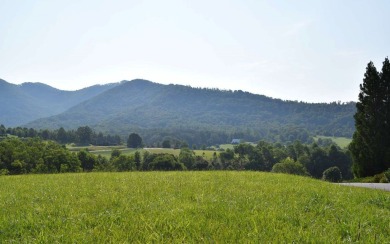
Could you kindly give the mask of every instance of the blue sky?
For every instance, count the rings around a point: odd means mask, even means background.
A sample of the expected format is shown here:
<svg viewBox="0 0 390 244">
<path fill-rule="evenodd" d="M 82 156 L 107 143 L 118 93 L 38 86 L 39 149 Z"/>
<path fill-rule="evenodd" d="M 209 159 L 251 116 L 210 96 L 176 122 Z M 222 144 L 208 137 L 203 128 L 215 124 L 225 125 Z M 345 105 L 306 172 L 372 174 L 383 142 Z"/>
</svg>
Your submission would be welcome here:
<svg viewBox="0 0 390 244">
<path fill-rule="evenodd" d="M 372 60 L 380 70 L 384 58 L 390 54 L 390 30 L 388 26 L 390 1 L 347 0 L 275 1 L 248 0 L 182 1 L 177 0 L 151 1 L 112 0 L 108 1 L 91 0 L 65 1 L 0 0 L 0 78 L 16 84 L 27 82 L 42 82 L 61 89 L 73 90 L 96 84 L 101 84 L 141 78 L 164 84 L 174 83 L 202 87 L 241 90 L 283 99 L 313 102 L 356 101 L 367 63 Z"/>
</svg>

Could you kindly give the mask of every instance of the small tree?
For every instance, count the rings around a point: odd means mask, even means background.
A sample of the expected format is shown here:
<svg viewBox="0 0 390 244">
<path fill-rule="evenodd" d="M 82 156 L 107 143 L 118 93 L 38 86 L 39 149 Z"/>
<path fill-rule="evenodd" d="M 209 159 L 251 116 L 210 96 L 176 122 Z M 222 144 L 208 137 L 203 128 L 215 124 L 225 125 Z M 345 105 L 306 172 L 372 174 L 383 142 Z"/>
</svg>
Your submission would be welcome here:
<svg viewBox="0 0 390 244">
<path fill-rule="evenodd" d="M 179 158 L 179 162 L 184 164 L 188 169 L 192 169 L 193 166 L 195 162 L 195 157 L 193 151 L 187 148 L 182 148 L 180 151 Z"/>
<path fill-rule="evenodd" d="M 83 126 L 85 127 L 79 127 L 76 132 L 78 139 L 79 143 L 83 145 L 86 145 L 91 143 L 92 136 L 93 132 L 91 128 L 87 126 Z"/>
<path fill-rule="evenodd" d="M 139 151 L 136 151 L 134 155 L 134 159 L 136 168 L 139 170 L 143 169 L 142 168 L 142 166 L 141 155 Z"/>
<path fill-rule="evenodd" d="M 169 140 L 164 140 L 162 144 L 162 147 L 165 148 L 171 148 L 171 144 Z"/>
<path fill-rule="evenodd" d="M 135 133 L 131 133 L 128 138 L 127 143 L 127 147 L 130 148 L 141 148 L 142 146 L 142 139 L 139 135 Z"/>
<path fill-rule="evenodd" d="M 327 181 L 334 182 L 341 182 L 342 178 L 342 175 L 340 169 L 338 167 L 334 166 L 327 169 L 323 172 L 323 176 L 322 179 Z"/>
<path fill-rule="evenodd" d="M 277 173 L 282 173 L 300 175 L 309 175 L 307 171 L 303 165 L 299 163 L 295 162 L 290 158 L 289 157 L 279 162 L 281 163 L 276 163 L 272 168 L 272 172 Z"/>
</svg>

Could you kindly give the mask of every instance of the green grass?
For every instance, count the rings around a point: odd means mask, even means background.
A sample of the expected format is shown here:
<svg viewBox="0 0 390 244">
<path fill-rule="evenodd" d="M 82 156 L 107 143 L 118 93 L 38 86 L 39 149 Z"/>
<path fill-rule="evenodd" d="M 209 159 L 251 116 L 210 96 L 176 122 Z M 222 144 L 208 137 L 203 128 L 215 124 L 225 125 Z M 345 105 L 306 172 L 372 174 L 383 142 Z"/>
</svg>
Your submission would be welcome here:
<svg viewBox="0 0 390 244">
<path fill-rule="evenodd" d="M 293 243 L 338 243 L 343 242 L 388 243 L 390 234 L 390 192 L 368 189 L 342 186 L 302 177 L 278 174 L 251 172 L 220 172 L 149 172 L 97 173 L 9 176 L 0 177 L 0 243 L 148 243 L 152 242 L 175 243 L 202 243 L 206 242 L 227 243 Z"/>
<path fill-rule="evenodd" d="M 118 150 L 125 149 L 126 149 L 126 146 L 96 146 L 92 145 L 88 146 L 77 146 L 67 145 L 67 148 L 71 151 L 76 151 L 76 152 L 81 150 L 86 149 L 89 151 L 110 151 L 114 149 L 120 149 Z"/>
<path fill-rule="evenodd" d="M 234 145 L 232 144 L 222 144 L 221 143 L 220 148 L 225 150 L 228 149 L 234 149 Z"/>
<path fill-rule="evenodd" d="M 125 155 L 130 155 L 134 154 L 137 150 L 137 149 L 126 148 L 122 147 L 115 148 L 109 147 L 98 147 L 100 148 L 92 147 L 87 147 L 89 151 L 94 154 L 97 155 L 101 155 L 109 159 L 111 155 L 112 149 L 119 149 L 120 152 Z M 162 148 L 148 148 L 146 149 L 138 149 L 138 151 L 142 154 L 146 151 L 157 154 L 160 153 L 167 153 L 172 154 L 178 157 L 180 153 L 180 149 Z M 205 150 L 194 150 L 196 156 L 203 156 L 207 159 L 211 160 L 215 151 Z M 76 148 L 74 147 L 70 150 L 77 151 L 81 150 L 81 148 L 86 148 L 86 147 Z M 220 153 L 216 151 L 217 155 Z"/>
<path fill-rule="evenodd" d="M 334 142 L 341 148 L 345 148 L 349 145 L 352 140 L 351 138 L 341 137 L 336 137 L 320 136 L 315 136 L 314 139 L 316 142 L 319 138 L 324 139 L 330 139 Z"/>
</svg>

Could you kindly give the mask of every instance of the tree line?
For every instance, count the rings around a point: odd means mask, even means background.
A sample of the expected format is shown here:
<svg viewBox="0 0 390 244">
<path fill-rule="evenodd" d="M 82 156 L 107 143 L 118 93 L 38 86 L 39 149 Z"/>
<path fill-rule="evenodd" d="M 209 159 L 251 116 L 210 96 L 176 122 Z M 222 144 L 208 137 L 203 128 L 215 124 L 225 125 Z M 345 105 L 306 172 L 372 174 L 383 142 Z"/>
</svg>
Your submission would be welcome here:
<svg viewBox="0 0 390 244">
<path fill-rule="evenodd" d="M 168 153 L 154 154 L 147 151 L 142 152 L 138 151 L 130 155 L 123 155 L 120 150 L 114 149 L 109 158 L 93 154 L 85 149 L 78 152 L 71 152 L 64 146 L 52 141 L 45 141 L 38 138 L 21 139 L 17 138 L 8 138 L 0 141 L 0 170 L 2 174 L 56 173 L 71 172 L 114 171 L 130 171 L 169 170 L 245 170 L 268 171 L 305 175 L 321 179 L 324 171 L 331 167 L 337 167 L 345 180 L 353 177 L 351 171 L 351 158 L 349 152 L 341 149 L 334 145 L 321 147 L 316 144 L 306 145 L 297 141 L 286 146 L 279 143 L 274 144 L 261 141 L 255 146 L 243 143 L 221 152 L 214 151 L 213 156 L 209 158 L 197 155 L 190 148 L 183 146 L 178 157 Z"/>
<path fill-rule="evenodd" d="M 239 138 L 248 141 L 257 141 L 262 140 L 272 142 L 279 142 L 284 144 L 293 142 L 298 140 L 304 143 L 313 143 L 314 141 L 311 134 L 307 130 L 300 127 L 293 126 L 279 127 L 271 128 L 267 131 L 258 131 L 254 129 L 239 130 L 233 129 L 224 131 L 203 128 L 193 129 L 184 127 L 160 129 L 144 129 L 136 128 L 130 129 L 142 135 L 143 144 L 148 147 L 166 147 L 169 142 L 169 147 L 180 148 L 182 143 L 184 142 L 192 147 L 198 148 L 212 146 L 229 143 L 235 138 Z M 44 140 L 52 140 L 62 144 L 74 143 L 81 145 L 89 145 L 106 146 L 121 145 L 124 141 L 126 142 L 129 130 L 123 130 L 120 135 L 112 135 L 108 133 L 97 132 L 89 126 L 81 126 L 74 130 L 66 130 L 62 127 L 55 130 L 37 130 L 33 128 L 19 127 L 11 128 L 7 128 L 3 125 L 0 125 L 0 137 L 4 137 L 8 134 L 23 138 L 29 138 L 38 137 Z"/>
<path fill-rule="evenodd" d="M 16 136 L 20 138 L 31 138 L 38 137 L 44 140 L 50 140 L 55 141 L 61 144 L 75 143 L 81 145 L 87 145 L 91 144 L 99 146 L 109 146 L 118 145 L 122 144 L 122 138 L 117 135 L 104 134 L 101 132 L 96 132 L 88 126 L 81 126 L 74 130 L 66 130 L 62 127 L 57 130 L 50 130 L 46 129 L 42 130 L 37 130 L 33 128 L 20 127 L 10 128 L 12 127 L 7 128 L 3 125 L 0 125 L 0 138 L 4 138 L 8 135 Z"/>
</svg>

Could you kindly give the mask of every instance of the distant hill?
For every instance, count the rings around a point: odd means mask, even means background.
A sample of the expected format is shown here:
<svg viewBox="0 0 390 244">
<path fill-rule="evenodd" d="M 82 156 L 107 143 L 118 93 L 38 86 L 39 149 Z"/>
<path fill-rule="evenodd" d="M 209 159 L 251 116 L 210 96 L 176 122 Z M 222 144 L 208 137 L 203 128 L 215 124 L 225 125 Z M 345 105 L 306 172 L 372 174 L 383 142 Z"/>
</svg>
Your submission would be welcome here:
<svg viewBox="0 0 390 244">
<path fill-rule="evenodd" d="M 125 81 L 72 107 L 60 114 L 46 118 L 42 118 L 26 124 L 27 127 L 40 128 L 50 128 L 55 129 L 61 127 L 69 129 L 84 125 L 88 125 L 98 130 L 114 133 L 127 134 L 131 128 L 149 129 L 186 128 L 205 130 L 213 130 L 268 131 L 273 128 L 288 127 L 295 127 L 302 128 L 314 134 L 346 136 L 350 137 L 354 130 L 353 114 L 355 113 L 355 103 L 340 104 L 336 103 L 327 104 L 325 103 L 313 104 L 301 102 L 285 101 L 241 91 L 224 91 L 216 89 L 201 89 L 178 85 L 163 85 L 144 80 L 134 80 L 132 81 Z"/>
<path fill-rule="evenodd" d="M 116 86 L 118 84 L 97 85 L 75 91 L 63 91 L 41 83 L 24 83 L 20 85 L 12 84 L 0 79 L 0 123 L 10 127 L 15 126 L 22 125 L 37 119 L 54 115 L 61 113 L 83 101 L 87 100 L 107 90 Z"/>
</svg>

